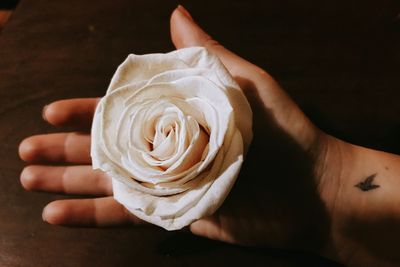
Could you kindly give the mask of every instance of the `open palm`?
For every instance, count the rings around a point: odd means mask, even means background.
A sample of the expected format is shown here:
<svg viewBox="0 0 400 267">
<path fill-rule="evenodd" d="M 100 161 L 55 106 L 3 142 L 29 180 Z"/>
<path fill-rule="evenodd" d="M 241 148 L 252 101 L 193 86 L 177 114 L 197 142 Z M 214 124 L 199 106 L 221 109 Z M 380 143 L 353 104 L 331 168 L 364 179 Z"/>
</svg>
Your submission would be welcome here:
<svg viewBox="0 0 400 267">
<path fill-rule="evenodd" d="M 192 46 L 204 46 L 219 57 L 242 88 L 251 104 L 254 113 L 255 137 L 239 179 L 223 206 L 213 215 L 193 223 L 189 228 L 193 233 L 211 238 L 233 243 L 282 247 L 310 247 L 323 241 L 329 227 L 325 207 L 319 196 L 321 159 L 328 137 L 317 129 L 306 117 L 295 104 L 266 72 L 229 51 L 213 40 L 194 23 L 187 11 L 180 7 L 171 16 L 171 39 L 177 48 Z M 39 190 L 93 196 L 93 198 L 60 200 L 50 203 L 43 211 L 43 219 L 51 224 L 74 225 L 95 225 L 102 226 L 133 222 L 137 224 L 143 223 L 128 212 L 113 199 L 111 180 L 102 172 L 92 170 L 90 155 L 90 134 L 84 131 L 89 129 L 98 99 L 71 99 L 54 102 L 45 108 L 44 117 L 49 123 L 58 126 L 75 126 L 81 132 L 40 135 L 27 138 L 20 144 L 20 157 L 30 164 L 21 173 L 21 182 L 27 190 Z M 53 166 L 56 162 L 63 166 Z"/>
</svg>

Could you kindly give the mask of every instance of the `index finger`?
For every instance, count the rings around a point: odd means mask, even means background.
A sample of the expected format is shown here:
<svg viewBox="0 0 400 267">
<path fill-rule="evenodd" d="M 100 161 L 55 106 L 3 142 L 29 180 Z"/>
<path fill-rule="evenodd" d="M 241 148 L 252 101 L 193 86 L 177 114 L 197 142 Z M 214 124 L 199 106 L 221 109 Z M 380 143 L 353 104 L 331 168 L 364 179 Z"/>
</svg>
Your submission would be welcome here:
<svg viewBox="0 0 400 267">
<path fill-rule="evenodd" d="M 44 107 L 43 112 L 43 119 L 53 125 L 58 126 L 69 126 L 76 127 L 80 129 L 90 129 L 92 122 L 93 117 L 99 98 L 77 98 L 75 99 L 69 99 L 56 101 Z"/>
</svg>

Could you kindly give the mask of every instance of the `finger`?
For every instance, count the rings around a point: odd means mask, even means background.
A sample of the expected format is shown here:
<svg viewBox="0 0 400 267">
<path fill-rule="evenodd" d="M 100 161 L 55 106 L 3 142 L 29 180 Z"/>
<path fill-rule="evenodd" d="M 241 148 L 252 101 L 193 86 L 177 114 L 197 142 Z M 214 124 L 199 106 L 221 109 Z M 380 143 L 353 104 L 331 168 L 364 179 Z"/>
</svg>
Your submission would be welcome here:
<svg viewBox="0 0 400 267">
<path fill-rule="evenodd" d="M 22 160 L 30 163 L 45 162 L 54 162 L 52 163 L 61 162 L 70 163 L 87 164 L 91 164 L 90 151 L 90 135 L 79 133 L 59 133 L 55 134 L 49 134 L 32 136 L 22 141 L 19 147 L 19 154 Z"/>
<path fill-rule="evenodd" d="M 43 112 L 43 119 L 44 119 L 51 124 L 57 126 L 69 126 L 76 127 L 84 129 L 89 129 L 91 126 L 93 116 L 99 99 L 97 98 L 81 98 L 77 99 L 70 99 L 57 101 L 50 104 L 44 107 Z"/>
<path fill-rule="evenodd" d="M 275 83 L 272 85 L 277 86 L 277 85 L 269 75 L 265 71 L 253 64 L 231 52 L 216 41 L 197 25 L 186 9 L 179 5 L 172 14 L 170 22 L 171 26 L 171 38 L 176 48 L 181 48 L 195 46 L 201 46 L 205 47 L 220 58 L 220 59 L 234 77 L 244 77 L 258 83 L 261 78 L 263 79 L 268 78 L 270 83 Z M 240 84 L 242 88 L 244 84 Z M 245 82 L 237 81 L 241 83 Z"/>
<path fill-rule="evenodd" d="M 141 220 L 128 212 L 126 210 L 122 205 L 115 201 L 113 197 L 105 197 L 103 198 L 81 199 L 58 200 L 48 204 L 44 209 L 42 215 L 43 220 L 51 224 L 74 226 L 109 226 L 125 224 L 131 222 L 135 224 L 144 224 Z"/>
<path fill-rule="evenodd" d="M 55 167 L 51 166 L 32 165 L 27 167 L 22 171 L 20 179 L 23 186 L 26 190 L 34 190 L 73 194 L 101 196 L 107 196 L 112 195 L 112 186 L 111 179 L 103 172 L 97 170 L 93 170 L 91 166 L 59 166 Z"/>
<path fill-rule="evenodd" d="M 226 221 L 225 223 L 222 217 L 221 219 L 218 215 L 210 216 L 196 221 L 190 225 L 190 230 L 193 234 L 211 239 L 225 242 L 230 243 L 238 243 L 231 234 L 227 233 Z"/>
</svg>

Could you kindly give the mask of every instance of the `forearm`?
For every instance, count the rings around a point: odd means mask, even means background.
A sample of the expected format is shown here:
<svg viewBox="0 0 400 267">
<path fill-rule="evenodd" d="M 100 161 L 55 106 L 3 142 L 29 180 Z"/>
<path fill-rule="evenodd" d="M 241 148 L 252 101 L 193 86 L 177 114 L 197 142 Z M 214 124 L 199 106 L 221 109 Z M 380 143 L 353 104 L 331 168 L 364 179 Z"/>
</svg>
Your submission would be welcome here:
<svg viewBox="0 0 400 267">
<path fill-rule="evenodd" d="M 398 242 L 400 235 L 400 156 L 354 145 L 332 138 L 330 147 L 326 157 L 325 168 L 330 170 L 323 179 L 324 184 L 321 191 L 321 197 L 325 203 L 331 217 L 331 240 L 322 253 L 329 257 L 352 266 L 399 266 L 400 258 L 398 254 Z"/>
</svg>

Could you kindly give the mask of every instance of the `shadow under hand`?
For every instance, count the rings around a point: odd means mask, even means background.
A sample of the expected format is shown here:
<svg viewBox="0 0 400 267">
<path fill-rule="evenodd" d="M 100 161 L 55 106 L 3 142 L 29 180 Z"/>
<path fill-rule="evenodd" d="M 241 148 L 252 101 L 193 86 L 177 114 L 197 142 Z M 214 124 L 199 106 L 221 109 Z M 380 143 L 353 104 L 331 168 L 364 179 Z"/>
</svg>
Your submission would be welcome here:
<svg viewBox="0 0 400 267">
<path fill-rule="evenodd" d="M 290 251 L 277 249 L 268 249 L 262 248 L 237 246 L 196 236 L 187 232 L 179 231 L 172 233 L 156 247 L 157 253 L 167 257 L 178 258 L 184 258 L 189 257 L 192 259 L 196 257 L 201 257 L 202 260 L 205 255 L 213 258 L 213 265 L 217 265 L 218 262 L 223 261 L 223 265 L 239 264 L 238 260 L 241 261 L 247 262 L 251 259 L 252 264 L 261 263 L 263 267 L 267 262 L 269 266 L 285 266 L 289 263 L 293 263 L 293 266 L 314 266 L 337 267 L 341 267 L 342 265 L 336 263 L 309 253 L 299 253 L 294 251 Z M 239 250 L 245 254 L 239 253 L 237 259 L 231 255 L 227 258 L 223 256 L 218 259 L 214 257 L 221 254 L 221 250 L 223 251 L 222 256 L 226 253 L 232 253 L 232 251 Z"/>
<path fill-rule="evenodd" d="M 348 238 L 357 242 L 357 245 L 363 248 L 366 253 L 376 258 L 380 262 L 381 266 L 387 266 L 382 263 L 390 263 L 390 266 L 400 266 L 399 240 L 400 234 L 400 220 L 398 215 L 392 216 L 388 214 L 381 216 L 372 216 L 368 218 L 361 219 L 355 216 L 350 218 L 345 229 L 345 233 Z"/>
<path fill-rule="evenodd" d="M 330 232 L 329 217 L 324 205 L 319 196 L 317 189 L 318 178 L 314 175 L 315 159 L 300 147 L 276 122 L 273 111 L 264 106 L 252 82 L 240 77 L 234 78 L 247 86 L 244 91 L 252 107 L 253 113 L 253 124 L 254 138 L 240 175 L 234 187 L 222 207 L 217 211 L 220 221 L 221 227 L 239 243 L 249 245 L 260 245 L 279 248 L 302 249 L 316 251 L 325 244 Z"/>
</svg>

